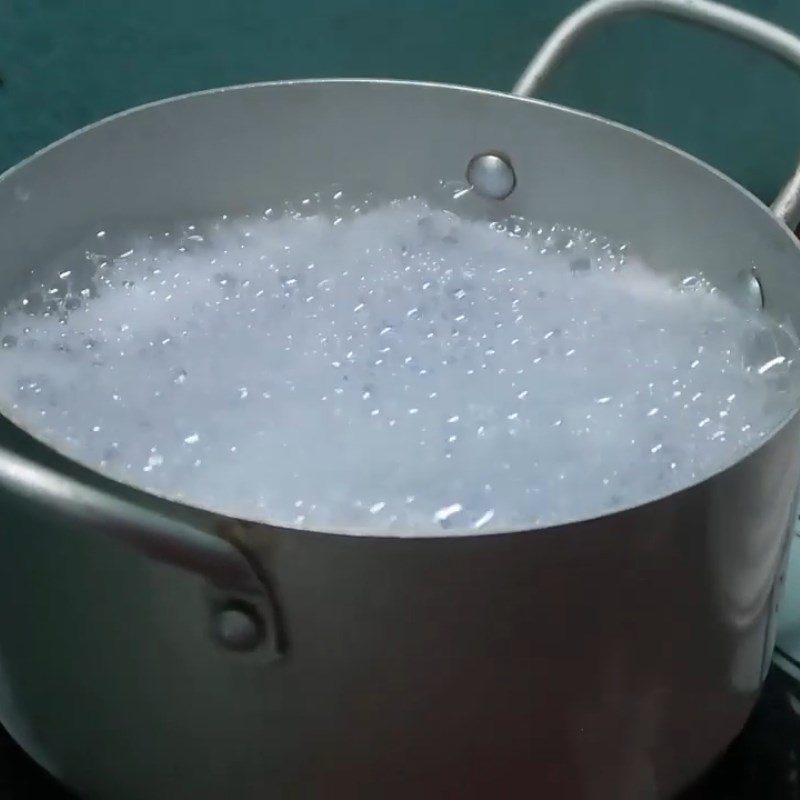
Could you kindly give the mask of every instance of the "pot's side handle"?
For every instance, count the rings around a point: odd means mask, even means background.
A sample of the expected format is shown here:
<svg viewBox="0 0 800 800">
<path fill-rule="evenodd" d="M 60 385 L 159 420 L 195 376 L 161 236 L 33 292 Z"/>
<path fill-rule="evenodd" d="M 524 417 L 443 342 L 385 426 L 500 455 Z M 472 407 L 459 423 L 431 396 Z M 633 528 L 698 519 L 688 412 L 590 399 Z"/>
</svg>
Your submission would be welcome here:
<svg viewBox="0 0 800 800">
<path fill-rule="evenodd" d="M 249 622 L 231 614 L 231 609 L 249 609 L 260 630 L 258 645 L 268 648 L 271 656 L 279 655 L 281 638 L 276 611 L 270 593 L 248 558 L 237 546 L 221 536 L 201 530 L 186 522 L 170 517 L 91 487 L 4 449 L 0 449 L 0 486 L 6 490 L 99 535 L 107 536 L 122 542 L 152 560 L 171 565 L 201 577 L 216 590 L 212 602 L 223 629 L 215 625 L 217 638 L 232 649 L 248 649 L 235 642 Z"/>
<path fill-rule="evenodd" d="M 638 13 L 650 13 L 679 19 L 727 34 L 763 50 L 800 71 L 800 38 L 781 28 L 756 17 L 710 0 L 591 0 L 565 19 L 548 38 L 526 68 L 512 90 L 515 95 L 532 96 L 540 90 L 543 83 L 583 35 L 607 20 L 617 16 Z M 772 205 L 773 212 L 791 228 L 795 228 L 800 220 L 800 165 Z"/>
</svg>

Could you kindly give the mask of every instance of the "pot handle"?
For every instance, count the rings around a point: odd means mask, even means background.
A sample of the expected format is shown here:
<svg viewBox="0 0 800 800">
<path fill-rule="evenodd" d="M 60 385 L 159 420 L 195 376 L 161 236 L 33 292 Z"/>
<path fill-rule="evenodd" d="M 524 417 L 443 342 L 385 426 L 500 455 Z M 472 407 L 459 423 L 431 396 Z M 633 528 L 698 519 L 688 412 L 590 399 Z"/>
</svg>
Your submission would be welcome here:
<svg viewBox="0 0 800 800">
<path fill-rule="evenodd" d="M 263 640 L 273 656 L 277 656 L 280 648 L 277 614 L 268 589 L 245 554 L 223 536 L 203 531 L 186 522 L 170 517 L 91 487 L 7 450 L 0 448 L 0 487 L 94 532 L 121 541 L 150 559 L 182 569 L 203 578 L 222 594 L 214 603 L 223 625 L 230 624 L 230 609 L 244 607 L 260 618 L 257 623 L 264 629 Z M 230 644 L 233 649 L 243 649 L 225 641 L 226 631 L 217 636 L 223 645 Z"/>
<path fill-rule="evenodd" d="M 512 91 L 515 95 L 527 97 L 539 92 L 544 81 L 582 36 L 608 19 L 623 15 L 644 12 L 675 18 L 726 34 L 767 52 L 800 72 L 800 38 L 781 28 L 754 16 L 709 0 L 591 0 L 566 18 L 548 38 L 520 76 Z M 772 205 L 773 213 L 791 228 L 795 228 L 800 220 L 800 163 L 794 174 L 783 188 Z"/>
</svg>

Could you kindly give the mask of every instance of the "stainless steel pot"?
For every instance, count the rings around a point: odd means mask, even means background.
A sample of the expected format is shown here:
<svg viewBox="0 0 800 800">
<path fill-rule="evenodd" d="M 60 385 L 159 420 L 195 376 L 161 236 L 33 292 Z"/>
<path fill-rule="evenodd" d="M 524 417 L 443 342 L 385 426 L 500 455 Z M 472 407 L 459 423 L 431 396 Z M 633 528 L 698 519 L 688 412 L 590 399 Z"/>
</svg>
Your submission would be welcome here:
<svg viewBox="0 0 800 800">
<path fill-rule="evenodd" d="M 433 539 L 374 537 L 286 529 L 230 519 L 136 491 L 84 470 L 78 480 L 7 452 L 0 454 L 0 719 L 31 755 L 85 797 L 143 800 L 246 800 L 268 797 L 461 797 L 645 798 L 668 796 L 700 772 L 739 730 L 757 694 L 770 656 L 800 472 L 800 418 L 791 407 L 784 426 L 734 465 L 679 493 L 609 516 L 543 530 Z M 650 265 L 665 271 L 698 266 L 725 291 L 743 292 L 800 327 L 800 248 L 784 222 L 796 223 L 800 209 L 800 169 L 770 211 L 739 186 L 693 158 L 635 131 L 568 109 L 526 99 L 581 32 L 616 12 L 655 11 L 721 29 L 800 67 L 800 40 L 760 20 L 703 0 L 596 0 L 569 18 L 545 45 L 516 86 L 517 97 L 456 87 L 381 81 L 333 81 L 260 84 L 189 95 L 125 112 L 72 135 L 11 170 L 0 179 L 0 297 L 18 291 L 34 266 L 84 225 L 240 210 L 349 176 L 379 181 L 395 195 L 412 192 L 431 175 L 460 174 L 475 154 L 501 150 L 515 166 L 517 187 L 506 200 L 485 199 L 485 214 L 514 213 L 569 222 L 634 240 Z"/>
</svg>

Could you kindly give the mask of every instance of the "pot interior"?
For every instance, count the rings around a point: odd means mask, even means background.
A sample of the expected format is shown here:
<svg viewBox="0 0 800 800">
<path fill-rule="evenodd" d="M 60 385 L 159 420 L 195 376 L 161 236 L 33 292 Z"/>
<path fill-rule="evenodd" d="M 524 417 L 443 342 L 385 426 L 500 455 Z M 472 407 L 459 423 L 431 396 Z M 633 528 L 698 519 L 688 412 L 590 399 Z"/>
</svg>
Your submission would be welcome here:
<svg viewBox="0 0 800 800">
<path fill-rule="evenodd" d="M 800 328 L 799 250 L 791 234 L 752 196 L 704 164 L 646 136 L 598 118 L 540 102 L 463 88 L 381 81 L 322 81 L 244 86 L 195 94 L 131 110 L 72 135 L 9 171 L 0 180 L 0 297 L 5 303 L 51 267 L 54 258 L 92 232 L 213 217 L 223 212 L 234 215 L 313 194 L 321 187 L 344 183 L 351 192 L 371 192 L 378 200 L 426 194 L 438 179 L 462 182 L 468 162 L 478 153 L 500 152 L 509 158 L 517 175 L 514 193 L 501 201 L 470 195 L 468 212 L 473 218 L 497 220 L 515 216 L 589 229 L 619 241 L 630 241 L 637 255 L 652 269 L 679 279 L 701 272 L 721 292 L 739 296 L 744 280 L 756 268 L 767 312 L 776 320 Z M 13 421 L 61 452 L 70 453 L 15 411 L 9 398 L 0 397 L 0 408 Z M 798 392 L 793 389 L 779 397 L 779 424 L 797 409 Z"/>
</svg>

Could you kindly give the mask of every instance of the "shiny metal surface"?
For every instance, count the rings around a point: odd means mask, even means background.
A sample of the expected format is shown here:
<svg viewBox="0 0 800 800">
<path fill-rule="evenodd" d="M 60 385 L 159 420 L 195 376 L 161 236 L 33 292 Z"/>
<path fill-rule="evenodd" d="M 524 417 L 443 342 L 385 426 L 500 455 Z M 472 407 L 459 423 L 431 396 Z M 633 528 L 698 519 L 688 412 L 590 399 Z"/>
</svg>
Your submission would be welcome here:
<svg viewBox="0 0 800 800">
<path fill-rule="evenodd" d="M 773 621 L 800 475 L 798 398 L 785 399 L 786 423 L 736 463 L 679 493 L 612 515 L 550 529 L 438 539 L 355 537 L 230 520 L 110 483 L 98 494 L 8 453 L 0 458 L 0 719 L 31 754 L 84 796 L 120 800 L 244 800 L 273 797 L 482 798 L 501 795 L 627 800 L 668 796 L 700 772 L 739 730 L 756 696 L 772 646 Z M 412 195 L 439 177 L 460 177 L 474 153 L 504 152 L 513 163 L 519 184 L 503 204 L 474 195 L 470 212 L 485 218 L 513 214 L 575 224 L 629 240 L 652 268 L 678 275 L 699 267 L 722 291 L 735 292 L 743 270 L 757 266 L 770 312 L 800 325 L 800 248 L 783 224 L 742 188 L 684 153 L 614 123 L 544 103 L 458 87 L 374 81 L 326 81 L 255 85 L 202 93 L 142 107 L 92 126 L 42 152 L 0 178 L 0 300 L 17 291 L 40 265 L 90 226 L 108 227 L 240 211 L 307 193 L 348 176 L 353 188 Z M 258 619 L 237 614 L 255 604 L 271 643 L 247 649 Z M 215 533 L 226 539 L 219 547 L 204 540 Z M 414 160 L 386 156 L 411 151 Z"/>
<path fill-rule="evenodd" d="M 741 270 L 738 277 L 737 286 L 731 289 L 730 295 L 737 303 L 741 307 L 753 311 L 761 311 L 765 306 L 765 298 L 759 277 L 755 268 Z"/>
<path fill-rule="evenodd" d="M 0 462 L 0 484 L 53 513 L 68 515 L 85 527 L 105 532 L 108 527 L 114 527 L 114 537 L 150 558 L 198 574 L 220 589 L 247 595 L 263 593 L 263 588 L 252 567 L 242 553 L 219 536 L 202 532 L 181 521 L 153 513 L 144 508 L 115 498 L 9 452 L 3 452 Z"/>
<path fill-rule="evenodd" d="M 277 615 L 267 588 L 244 553 L 225 538 L 227 526 L 207 520 L 212 532 L 208 532 L 177 518 L 153 512 L 143 505 L 138 505 L 82 484 L 71 478 L 41 466 L 8 451 L 0 452 L 0 485 L 45 511 L 104 538 L 109 536 L 152 561 L 173 566 L 202 578 L 217 595 L 229 599 L 246 599 L 263 613 L 262 625 L 269 625 L 271 637 L 264 630 L 259 638 L 267 641 L 271 657 L 278 658 L 280 651 Z"/>
<path fill-rule="evenodd" d="M 800 165 L 799 165 L 793 176 L 781 191 L 779 195 L 773 203 L 772 208 L 777 217 L 785 221 L 789 227 L 796 228 L 800 220 Z"/>
<path fill-rule="evenodd" d="M 791 33 L 757 17 L 710 0 L 591 0 L 567 17 L 550 36 L 531 61 L 513 88 L 513 93 L 522 96 L 535 95 L 554 68 L 563 60 L 581 37 L 610 19 L 624 15 L 638 13 L 652 13 L 693 23 L 723 33 L 752 45 L 774 56 L 795 69 L 800 70 L 800 39 Z M 793 229 L 800 222 L 800 164 L 773 204 L 774 213 Z"/>
<path fill-rule="evenodd" d="M 110 540 L 94 538 L 27 503 L 17 503 L 0 539 L 0 657 L 14 706 L 2 705 L 2 719 L 30 751 L 84 796 L 141 800 L 289 797 L 483 798 L 500 794 L 598 798 L 666 797 L 698 774 L 740 729 L 759 688 L 777 573 L 790 521 L 798 468 L 798 422 L 734 469 L 682 495 L 616 516 L 554 530 L 453 540 L 361 539 L 259 527 L 247 543 L 274 579 L 290 636 L 286 659 L 269 667 L 254 653 L 225 653 L 209 639 L 201 614 L 203 591 L 191 574 L 152 563 Z M 11 597 L 31 598 L 23 615 Z M 14 726 L 21 719 L 32 731 L 26 735 Z"/>
<path fill-rule="evenodd" d="M 224 605 L 216 613 L 214 619 L 214 634 L 219 642 L 224 646 L 236 652 L 248 652 L 254 650 L 262 641 L 265 635 L 264 622 L 259 615 L 257 610 L 254 606 L 237 603 Z"/>
<path fill-rule="evenodd" d="M 513 168 L 507 158 L 498 153 L 484 153 L 471 159 L 468 165 L 466 175 L 467 181 L 478 194 L 488 199 L 502 200 L 509 196 L 515 187 L 516 179 Z"/>
</svg>

